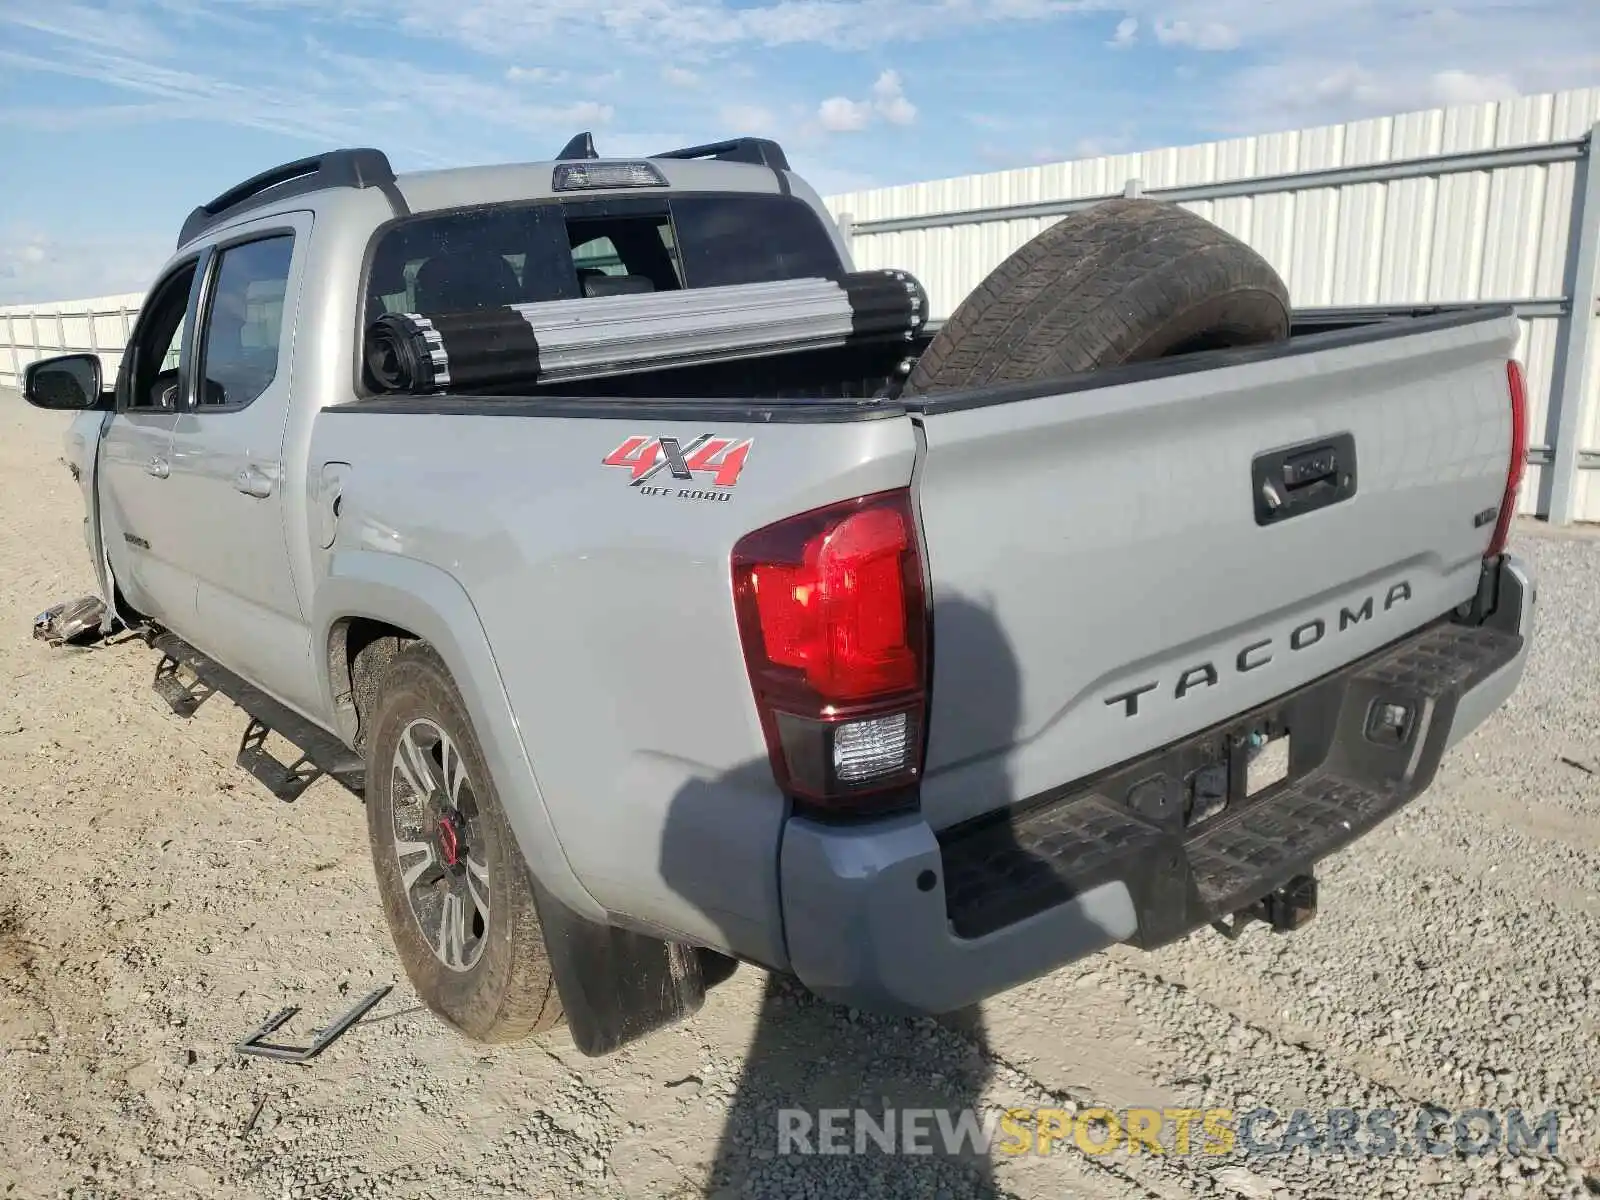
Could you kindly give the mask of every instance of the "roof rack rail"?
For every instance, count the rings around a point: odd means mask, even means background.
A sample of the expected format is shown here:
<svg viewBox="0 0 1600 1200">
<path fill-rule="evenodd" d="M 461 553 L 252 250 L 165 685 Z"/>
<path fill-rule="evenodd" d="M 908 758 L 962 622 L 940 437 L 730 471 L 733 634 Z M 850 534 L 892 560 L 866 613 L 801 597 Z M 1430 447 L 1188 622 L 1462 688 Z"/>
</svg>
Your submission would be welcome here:
<svg viewBox="0 0 1600 1200">
<path fill-rule="evenodd" d="M 763 166 L 779 171 L 789 170 L 790 166 L 784 151 L 778 143 L 768 139 L 749 137 L 744 137 L 669 151 L 650 156 L 656 158 L 693 159 L 711 158 L 720 161 L 746 163 Z"/>
<path fill-rule="evenodd" d="M 599 158 L 592 136 L 591 132 L 583 132 L 570 139 L 556 157 L 558 161 L 584 160 L 593 160 Z"/>
<path fill-rule="evenodd" d="M 396 178 L 387 156 L 380 150 L 369 148 L 336 150 L 279 165 L 248 179 L 193 210 L 182 226 L 178 241 L 179 248 L 221 221 L 284 198 L 332 188 L 365 188 L 392 185 Z"/>
</svg>

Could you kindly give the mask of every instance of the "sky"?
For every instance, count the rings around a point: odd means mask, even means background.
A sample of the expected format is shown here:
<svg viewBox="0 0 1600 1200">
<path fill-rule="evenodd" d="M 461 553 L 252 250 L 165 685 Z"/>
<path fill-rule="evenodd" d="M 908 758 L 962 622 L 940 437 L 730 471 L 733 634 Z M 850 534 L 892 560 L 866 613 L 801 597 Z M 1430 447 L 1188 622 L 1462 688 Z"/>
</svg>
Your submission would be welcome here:
<svg viewBox="0 0 1600 1200">
<path fill-rule="evenodd" d="M 591 130 L 602 156 L 637 155 L 741 134 L 776 137 L 797 169 L 824 195 L 872 187 L 1600 84 L 1600 0 L 650 0 L 0 0 L 0 304 L 144 290 L 170 252 L 188 210 L 266 167 L 341 145 L 381 147 L 398 170 L 552 158 L 573 133 Z"/>
</svg>

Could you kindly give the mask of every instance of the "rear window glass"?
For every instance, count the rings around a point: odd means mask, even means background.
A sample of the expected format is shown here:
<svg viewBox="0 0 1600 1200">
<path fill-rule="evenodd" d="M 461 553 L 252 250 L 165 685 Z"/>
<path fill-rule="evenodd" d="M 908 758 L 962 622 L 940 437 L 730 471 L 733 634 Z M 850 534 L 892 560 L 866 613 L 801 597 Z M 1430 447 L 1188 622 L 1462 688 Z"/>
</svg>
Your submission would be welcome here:
<svg viewBox="0 0 1600 1200">
<path fill-rule="evenodd" d="M 776 281 L 809 277 L 836 277 L 842 270 L 834 243 L 814 211 L 801 201 L 780 197 L 707 196 L 676 199 L 672 205 L 675 226 L 682 245 L 685 272 L 693 287 L 702 287 Z"/>
<path fill-rule="evenodd" d="M 720 195 L 546 202 L 465 210 L 401 221 L 382 234 L 374 252 L 367 285 L 366 319 L 399 312 L 463 312 L 502 305 L 622 293 L 637 293 L 837 275 L 843 270 L 830 234 L 809 206 L 788 196 Z"/>
</svg>

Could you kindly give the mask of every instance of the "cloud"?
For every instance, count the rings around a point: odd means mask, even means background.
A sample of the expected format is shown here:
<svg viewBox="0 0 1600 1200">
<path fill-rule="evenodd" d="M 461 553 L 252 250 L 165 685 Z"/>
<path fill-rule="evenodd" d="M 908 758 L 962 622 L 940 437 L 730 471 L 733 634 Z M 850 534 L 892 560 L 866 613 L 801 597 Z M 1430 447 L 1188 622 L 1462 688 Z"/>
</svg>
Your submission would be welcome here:
<svg viewBox="0 0 1600 1200">
<path fill-rule="evenodd" d="M 181 119 L 191 111 L 183 102 L 159 102 L 147 103 L 98 105 L 72 107 L 43 105 L 35 106 L 18 106 L 0 109 L 0 124 L 33 131 L 56 133 L 83 130 L 96 130 L 147 123 L 151 121 Z"/>
<path fill-rule="evenodd" d="M 997 116 L 991 113 L 974 112 L 962 114 L 962 119 L 977 128 L 996 131 L 1003 131 L 1013 128 L 1016 122 L 1014 118 Z"/>
<path fill-rule="evenodd" d="M 1516 85 L 1505 75 L 1478 75 L 1458 70 L 1448 70 L 1436 73 L 1431 78 L 1431 90 L 1437 105 L 1450 106 L 1513 99 L 1518 95 Z"/>
<path fill-rule="evenodd" d="M 519 92 L 468 74 L 430 70 L 409 63 L 351 55 L 312 42 L 309 46 L 311 64 L 330 68 L 342 91 L 349 90 L 351 103 L 361 112 L 362 104 L 356 97 L 404 97 L 405 107 L 417 106 L 437 115 L 459 116 L 517 127 L 565 126 L 608 123 L 614 114 L 613 106 L 587 100 L 558 104 L 529 104 Z M 385 105 L 385 100 L 368 100 L 366 106 Z"/>
<path fill-rule="evenodd" d="M 1343 122 L 1367 117 L 1593 85 L 1600 72 L 1600 5 L 1588 0 L 1317 0 L 1313 3 L 1255 0 L 1119 0 L 1117 7 L 1173 54 L 1238 51 L 1222 59 L 1232 70 L 1176 80 L 1185 88 L 1192 139 Z"/>
<path fill-rule="evenodd" d="M 781 47 L 811 45 L 839 49 L 860 49 L 894 43 L 937 39 L 965 29 L 988 24 L 1039 23 L 1107 7 L 1107 0 L 740 0 L 457 0 L 448 6 L 406 13 L 398 23 L 408 35 L 453 41 L 486 55 L 505 56 L 558 44 L 573 47 L 586 42 L 620 44 L 633 48 L 704 51 L 746 46 Z M 396 9 L 386 0 L 340 0 L 334 10 L 341 21 L 393 28 Z M 257 10 L 325 11 L 325 0 L 234 0 Z"/>
<path fill-rule="evenodd" d="M 37 230 L 14 227 L 0 231 L 0 305 L 33 303 L 68 297 L 91 297 L 129 292 L 144 292 L 172 250 L 173 237 L 131 234 L 94 238 L 54 239 Z"/>
<path fill-rule="evenodd" d="M 321 104 L 309 104 L 304 89 L 280 84 L 248 85 L 97 49 L 85 49 L 78 54 L 45 56 L 0 50 L 0 65 L 92 81 L 121 90 L 174 103 L 195 117 L 321 141 L 339 141 L 349 139 L 353 128 L 348 109 L 326 97 Z"/>
<path fill-rule="evenodd" d="M 865 101 L 853 101 L 845 97 L 835 96 L 824 100 L 818 107 L 817 117 L 823 128 L 832 132 L 851 132 L 865 129 L 871 119 L 872 105 Z"/>
<path fill-rule="evenodd" d="M 0 48 L 0 75 L 8 68 L 93 82 L 139 98 L 137 103 L 83 106 L 52 111 L 53 106 L 17 106 L 0 109 L 0 125 L 60 131 L 101 123 L 133 124 L 142 121 L 207 121 L 257 129 L 319 144 L 382 144 L 380 131 L 400 112 L 424 116 L 419 133 L 406 139 L 406 155 L 418 166 L 442 166 L 458 161 L 459 146 L 431 130 L 438 118 L 456 118 L 475 126 L 496 125 L 520 130 L 608 125 L 616 115 L 613 104 L 554 91 L 555 104 L 531 101 L 523 85 L 564 83 L 563 73 L 513 65 L 504 72 L 504 84 L 482 74 L 434 70 L 399 59 L 367 57 L 335 50 L 314 40 L 304 42 L 293 55 L 263 55 L 247 69 L 206 74 L 158 58 L 134 56 L 103 48 L 97 39 L 59 39 L 52 32 L 53 46 L 36 54 Z M 589 79 L 592 90 L 603 93 L 618 75 Z M 0 9 L 0 29 L 13 17 Z M 208 62 L 205 56 L 193 55 L 194 63 Z"/>
<path fill-rule="evenodd" d="M 718 114 L 721 124 L 736 136 L 758 136 L 773 132 L 777 125 L 777 119 L 771 110 L 760 105 L 744 104 L 730 104 L 722 107 Z"/>
<path fill-rule="evenodd" d="M 1074 144 L 1071 159 L 1090 159 L 1126 153 L 1133 149 L 1135 140 L 1126 135 L 1106 135 L 1079 138 Z"/>
<path fill-rule="evenodd" d="M 900 73 L 886 68 L 872 85 L 870 99 L 856 100 L 841 96 L 827 97 L 817 108 L 816 119 L 822 128 L 830 132 L 857 132 L 865 129 L 877 118 L 894 125 L 908 126 L 916 122 L 918 108 L 906 97 Z"/>
<path fill-rule="evenodd" d="M 1600 46 L 1600 6 L 1589 0 L 1267 0 L 538 0 L 459 0 L 427 10 L 396 8 L 386 0 L 118 0 L 0 1 L 0 44 L 21 58 L 0 59 L 0 70 L 20 66 L 106 82 L 158 106 L 108 114 L 109 120 L 166 119 L 162 101 L 187 106 L 196 114 L 323 142 L 352 133 L 365 141 L 401 103 L 430 115 L 466 115 L 453 96 L 473 96 L 484 124 L 507 126 L 622 121 L 632 109 L 671 108 L 673 121 L 709 124 L 722 104 L 776 109 L 794 97 L 796 69 L 785 96 L 783 74 L 756 66 L 763 51 L 810 47 L 839 52 L 941 41 L 958 53 L 967 33 L 988 27 L 1016 36 L 1018 70 L 1047 71 L 1074 18 L 1118 17 L 1104 48 L 1124 50 L 1147 41 L 1179 56 L 1237 51 L 1225 75 L 1189 68 L 1152 82 L 1151 111 L 1180 112 L 1196 137 L 1366 115 L 1385 103 L 1430 104 L 1582 84 L 1600 72 L 1596 57 L 1552 52 L 1550 30 L 1561 29 L 1560 45 Z M 886 94 L 841 92 L 808 102 L 798 126 L 835 133 L 912 125 L 923 115 L 903 90 Z M 364 92 L 331 71 L 296 69 L 300 49 L 285 29 L 312 28 L 332 47 L 360 46 L 374 67 L 358 76 L 376 86 Z M 483 56 L 456 71 L 434 71 L 415 96 L 402 83 L 433 42 Z M 195 29 L 238 33 L 232 62 L 176 50 Z M 427 161 L 453 161 L 461 140 L 443 134 L 418 151 Z M 736 95 L 708 93 L 712 69 L 725 85 L 739 66 L 752 76 Z M 547 65 L 554 45 L 565 62 L 607 63 L 603 76 Z M 1080 133 L 1062 113 L 1050 137 L 1065 145 Z M 50 54 L 32 54 L 7 28 L 49 46 Z M 567 110 L 574 86 L 597 108 Z M 45 118 L 55 129 L 92 118 Z M 1052 31 L 1034 39 L 1031 24 Z"/>
<path fill-rule="evenodd" d="M 508 82 L 522 84 L 547 85 L 567 82 L 570 77 L 568 72 L 541 66 L 527 67 L 512 65 L 506 69 L 505 76 Z"/>
<path fill-rule="evenodd" d="M 1225 51 L 1237 48 L 1240 44 L 1240 38 L 1233 28 L 1220 22 L 1210 21 L 1195 23 L 1182 20 L 1174 21 L 1157 20 L 1154 27 L 1157 40 L 1163 46 L 1183 46 L 1205 51 Z"/>
<path fill-rule="evenodd" d="M 879 115 L 892 124 L 909 125 L 915 122 L 918 109 L 905 97 L 900 74 L 893 70 L 884 70 L 873 86 L 873 104 Z"/>
<path fill-rule="evenodd" d="M 40 4 L 31 11 L 21 9 L 0 11 L 0 23 L 9 23 L 22 29 L 80 45 L 142 56 L 159 56 L 173 53 L 174 43 L 150 21 L 135 12 L 120 8 L 110 9 L 70 2 L 56 2 L 47 6 Z"/>
</svg>

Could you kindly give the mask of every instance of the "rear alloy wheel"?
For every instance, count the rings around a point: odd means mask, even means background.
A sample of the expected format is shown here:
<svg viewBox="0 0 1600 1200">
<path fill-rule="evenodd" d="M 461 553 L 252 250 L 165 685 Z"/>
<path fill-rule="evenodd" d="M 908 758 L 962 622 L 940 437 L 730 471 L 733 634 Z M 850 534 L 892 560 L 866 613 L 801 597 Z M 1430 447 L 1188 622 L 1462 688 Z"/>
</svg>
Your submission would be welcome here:
<svg viewBox="0 0 1600 1200">
<path fill-rule="evenodd" d="M 491 886 L 484 850 L 486 820 L 478 810 L 473 785 L 459 749 L 445 730 L 425 716 L 405 725 L 394 753 L 389 781 L 394 846 L 410 911 L 436 958 L 451 971 L 469 971 L 479 960 L 486 944 L 491 909 Z"/>
<path fill-rule="evenodd" d="M 487 1042 L 511 1041 L 554 1026 L 561 1017 L 530 881 L 461 699 L 446 669 L 432 649 L 418 643 L 398 655 L 383 678 L 367 744 L 367 813 L 374 865 L 389 928 L 408 978 L 426 1007 L 470 1039 Z"/>
</svg>

